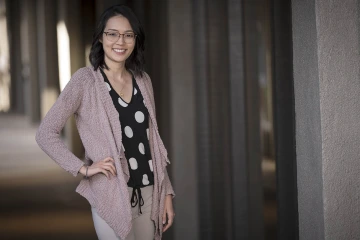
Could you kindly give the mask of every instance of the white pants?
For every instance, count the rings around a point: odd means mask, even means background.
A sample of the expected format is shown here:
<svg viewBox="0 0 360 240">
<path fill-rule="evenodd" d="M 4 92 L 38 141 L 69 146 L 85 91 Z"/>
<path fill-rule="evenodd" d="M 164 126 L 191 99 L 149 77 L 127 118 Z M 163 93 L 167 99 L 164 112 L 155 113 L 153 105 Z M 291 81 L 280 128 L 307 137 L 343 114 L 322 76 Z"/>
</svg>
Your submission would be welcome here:
<svg viewBox="0 0 360 240">
<path fill-rule="evenodd" d="M 144 200 L 144 204 L 141 208 L 142 214 L 139 213 L 139 206 L 132 208 L 132 228 L 128 236 L 124 239 L 119 238 L 114 231 L 97 213 L 95 208 L 91 207 L 94 226 L 99 240 L 154 240 L 155 228 L 154 222 L 151 219 L 152 195 L 153 190 L 153 186 L 148 186 L 141 189 L 141 193 Z M 128 187 L 129 195 L 131 197 L 133 189 Z"/>
</svg>

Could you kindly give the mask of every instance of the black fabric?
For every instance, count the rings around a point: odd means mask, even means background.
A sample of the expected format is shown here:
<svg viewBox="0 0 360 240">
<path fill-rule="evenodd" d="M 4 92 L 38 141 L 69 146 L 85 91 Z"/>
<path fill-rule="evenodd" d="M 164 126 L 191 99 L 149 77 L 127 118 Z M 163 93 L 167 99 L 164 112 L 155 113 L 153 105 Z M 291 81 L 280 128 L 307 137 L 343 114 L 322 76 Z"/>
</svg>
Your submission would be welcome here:
<svg viewBox="0 0 360 240">
<path fill-rule="evenodd" d="M 133 88 L 133 92 L 132 97 L 129 103 L 124 101 L 113 88 L 106 75 L 103 71 L 101 71 L 115 107 L 119 114 L 119 119 L 121 124 L 122 134 L 122 141 L 125 152 L 125 156 L 128 162 L 130 177 L 128 182 L 128 186 L 134 188 L 131 200 L 132 208 L 139 204 L 140 214 L 141 212 L 141 207 L 144 203 L 144 202 L 141 196 L 141 190 L 140 188 L 154 184 L 154 179 L 148 135 L 149 129 L 149 114 L 147 109 L 145 106 L 143 97 L 138 87 L 134 78 L 132 78 Z"/>
</svg>

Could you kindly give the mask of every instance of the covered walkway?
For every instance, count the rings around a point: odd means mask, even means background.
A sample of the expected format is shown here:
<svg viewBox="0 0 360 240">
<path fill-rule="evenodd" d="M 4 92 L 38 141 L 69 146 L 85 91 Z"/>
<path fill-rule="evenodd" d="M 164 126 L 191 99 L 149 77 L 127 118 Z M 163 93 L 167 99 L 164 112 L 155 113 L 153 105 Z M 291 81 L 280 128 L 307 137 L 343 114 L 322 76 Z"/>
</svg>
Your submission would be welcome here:
<svg viewBox="0 0 360 240">
<path fill-rule="evenodd" d="M 44 239 L 61 240 L 65 239 L 69 240 L 74 239 L 78 240 L 82 239 L 93 240 L 97 239 L 93 226 L 89 205 L 85 199 L 75 192 L 76 187 L 82 176 L 75 178 L 63 170 L 57 165 L 44 153 L 40 150 L 35 141 L 35 135 L 37 126 L 31 126 L 28 119 L 22 116 L 4 114 L 0 114 L 0 239 Z"/>
</svg>

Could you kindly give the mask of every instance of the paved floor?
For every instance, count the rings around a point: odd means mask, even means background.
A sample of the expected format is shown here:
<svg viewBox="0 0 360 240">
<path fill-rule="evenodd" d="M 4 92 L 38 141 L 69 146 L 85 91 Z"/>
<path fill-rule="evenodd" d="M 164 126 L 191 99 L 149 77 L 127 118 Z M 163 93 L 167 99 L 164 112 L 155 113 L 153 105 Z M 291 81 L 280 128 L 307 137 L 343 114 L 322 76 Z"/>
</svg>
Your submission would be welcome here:
<svg viewBox="0 0 360 240">
<path fill-rule="evenodd" d="M 97 239 L 93 226 L 89 203 L 74 191 L 82 176 L 75 178 L 57 165 L 44 153 L 38 147 L 34 138 L 37 126 L 31 126 L 28 120 L 20 116 L 0 114 L 0 239 L 12 240 L 17 239 L 24 239 L 79 240 L 83 239 L 90 240 Z M 267 240 L 276 239 L 276 212 L 274 176 L 275 167 L 273 161 L 267 160 L 263 162 L 264 182 L 265 231 Z"/>
<path fill-rule="evenodd" d="M 79 240 L 84 239 L 88 240 L 97 239 L 93 226 L 89 204 L 85 199 L 75 192 L 75 188 L 80 180 L 81 176 L 75 178 L 71 175 L 63 170 L 57 165 L 44 153 L 39 148 L 36 143 L 34 138 L 37 126 L 30 126 L 27 120 L 23 117 L 11 115 L 6 115 L 0 114 L 0 239 L 54 239 Z"/>
</svg>

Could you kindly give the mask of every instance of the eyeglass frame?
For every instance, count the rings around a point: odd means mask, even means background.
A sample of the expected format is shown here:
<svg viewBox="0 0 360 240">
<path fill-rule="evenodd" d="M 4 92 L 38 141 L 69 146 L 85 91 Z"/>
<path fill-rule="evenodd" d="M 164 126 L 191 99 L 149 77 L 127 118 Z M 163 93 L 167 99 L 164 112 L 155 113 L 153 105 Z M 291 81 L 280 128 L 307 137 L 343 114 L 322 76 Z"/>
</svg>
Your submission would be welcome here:
<svg viewBox="0 0 360 240">
<path fill-rule="evenodd" d="M 113 42 L 117 42 L 120 38 L 122 36 L 124 40 L 125 43 L 127 43 L 125 40 L 124 35 L 130 33 L 128 32 L 129 33 L 124 33 L 122 34 L 116 31 L 114 31 L 114 33 L 118 33 L 119 35 L 118 39 L 115 41 Z M 108 31 L 108 32 L 103 31 L 105 32 L 102 32 L 106 34 L 106 37 L 108 37 L 108 34 L 111 33 L 113 33 Z M 137 36 L 137 33 L 136 35 L 133 31 L 132 33 L 134 34 L 134 43 L 135 41 L 135 40 Z"/>
</svg>

